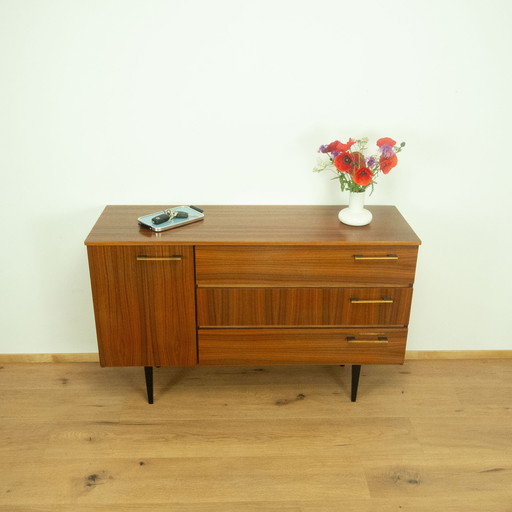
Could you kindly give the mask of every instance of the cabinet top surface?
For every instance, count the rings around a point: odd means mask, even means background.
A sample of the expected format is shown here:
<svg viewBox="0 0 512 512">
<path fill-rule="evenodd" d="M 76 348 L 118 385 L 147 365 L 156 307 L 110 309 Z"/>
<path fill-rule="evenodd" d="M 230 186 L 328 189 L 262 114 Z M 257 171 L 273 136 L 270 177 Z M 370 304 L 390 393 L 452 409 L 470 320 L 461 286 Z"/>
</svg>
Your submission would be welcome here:
<svg viewBox="0 0 512 512">
<path fill-rule="evenodd" d="M 86 240 L 85 245 L 165 245 L 182 244 L 205 245 L 234 244 L 316 244 L 320 245 L 383 244 L 418 245 L 422 243 L 395 206 L 366 206 L 373 213 L 373 220 L 368 226 L 354 227 L 342 224 L 337 216 L 341 206 L 312 205 L 296 206 L 276 206 L 272 205 L 244 206 L 235 205 L 223 206 L 203 206 L 205 218 L 200 221 L 159 233 L 140 227 L 137 220 L 141 216 L 160 211 L 170 206 L 112 205 L 105 208 Z"/>
</svg>

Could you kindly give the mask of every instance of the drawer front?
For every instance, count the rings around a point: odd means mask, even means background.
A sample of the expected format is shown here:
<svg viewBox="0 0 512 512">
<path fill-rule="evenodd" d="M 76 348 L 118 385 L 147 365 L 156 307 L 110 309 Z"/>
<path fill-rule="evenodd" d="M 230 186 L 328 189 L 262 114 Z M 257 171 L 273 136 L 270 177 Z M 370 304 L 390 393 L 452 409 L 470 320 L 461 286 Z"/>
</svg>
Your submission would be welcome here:
<svg viewBox="0 0 512 512">
<path fill-rule="evenodd" d="M 276 326 L 287 327 L 304 326 L 404 326 L 408 324 L 412 294 L 412 288 L 225 288 L 198 288 L 197 295 L 198 326 L 203 327 L 245 327 L 256 326 L 263 327 Z"/>
<path fill-rule="evenodd" d="M 199 329 L 199 363 L 203 365 L 260 365 L 309 364 L 402 364 L 404 359 L 407 333 L 405 329 L 225 329 Z"/>
<path fill-rule="evenodd" d="M 408 286 L 413 283 L 418 249 L 416 246 L 395 246 L 352 246 L 348 247 L 276 246 L 200 246 L 196 248 L 196 271 L 198 286 L 307 286 L 326 287 L 349 286 Z"/>
</svg>

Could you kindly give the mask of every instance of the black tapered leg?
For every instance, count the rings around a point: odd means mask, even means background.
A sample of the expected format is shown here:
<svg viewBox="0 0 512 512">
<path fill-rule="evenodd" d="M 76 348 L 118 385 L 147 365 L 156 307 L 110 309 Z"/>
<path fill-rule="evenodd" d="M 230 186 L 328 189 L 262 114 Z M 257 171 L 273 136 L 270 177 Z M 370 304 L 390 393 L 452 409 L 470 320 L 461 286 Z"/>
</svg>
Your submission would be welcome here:
<svg viewBox="0 0 512 512">
<path fill-rule="evenodd" d="M 154 403 L 153 398 L 153 367 L 149 366 L 145 366 L 144 368 L 146 385 L 148 400 L 149 405 Z"/>
<path fill-rule="evenodd" d="M 358 386 L 361 368 L 361 365 L 352 365 L 352 373 L 351 394 L 351 401 L 354 402 L 356 401 L 357 395 Z"/>
</svg>

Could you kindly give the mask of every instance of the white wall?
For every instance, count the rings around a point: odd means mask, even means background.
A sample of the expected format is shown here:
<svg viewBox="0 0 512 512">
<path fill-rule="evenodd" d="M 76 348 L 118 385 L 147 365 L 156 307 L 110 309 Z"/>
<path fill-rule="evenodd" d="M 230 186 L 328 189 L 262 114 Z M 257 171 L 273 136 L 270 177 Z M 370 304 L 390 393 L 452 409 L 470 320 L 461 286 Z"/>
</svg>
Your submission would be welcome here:
<svg viewBox="0 0 512 512">
<path fill-rule="evenodd" d="M 381 180 L 369 204 L 396 204 L 422 239 L 408 348 L 426 350 L 510 349 L 512 221 L 509 204 L 512 166 L 509 155 L 512 77 L 510 66 L 512 3 L 507 0 L 368 0 L 359 3 L 346 0 L 166 0 L 0 0 L 0 201 L 2 216 L 0 263 L 0 353 L 94 352 L 96 344 L 84 240 L 105 204 L 344 204 L 347 200 L 327 175 L 312 174 L 318 146 L 337 138 L 390 136 L 408 143 L 397 168 Z"/>
</svg>

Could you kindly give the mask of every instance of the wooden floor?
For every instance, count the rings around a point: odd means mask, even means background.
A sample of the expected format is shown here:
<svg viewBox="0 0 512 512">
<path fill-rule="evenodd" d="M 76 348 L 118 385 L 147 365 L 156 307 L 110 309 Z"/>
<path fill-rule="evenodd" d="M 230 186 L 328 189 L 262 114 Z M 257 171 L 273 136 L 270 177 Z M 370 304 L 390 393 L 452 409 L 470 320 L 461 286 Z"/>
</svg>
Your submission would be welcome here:
<svg viewBox="0 0 512 512">
<path fill-rule="evenodd" d="M 349 402 L 350 367 L 239 367 L 163 368 L 155 370 L 155 405 L 146 404 L 142 368 L 101 369 L 96 363 L 24 364 L 0 364 L 0 512 L 172 511 L 181 512 L 428 512 L 512 512 L 512 359 L 495 360 L 409 361 L 403 366 L 363 366 L 357 403 Z"/>
</svg>

